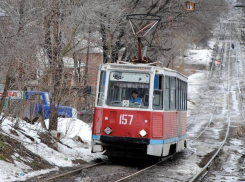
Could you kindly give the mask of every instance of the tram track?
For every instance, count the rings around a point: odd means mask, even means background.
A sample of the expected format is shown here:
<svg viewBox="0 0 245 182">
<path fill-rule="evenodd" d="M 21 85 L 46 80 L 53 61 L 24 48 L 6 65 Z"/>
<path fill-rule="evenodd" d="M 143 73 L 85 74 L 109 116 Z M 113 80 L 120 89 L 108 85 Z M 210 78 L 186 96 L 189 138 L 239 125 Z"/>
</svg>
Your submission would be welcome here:
<svg viewBox="0 0 245 182">
<path fill-rule="evenodd" d="M 204 167 L 194 176 L 188 181 L 191 182 L 197 181 L 201 179 L 205 176 L 206 176 L 209 170 L 210 165 L 212 164 L 214 160 L 217 156 L 225 144 L 227 140 L 229 134 L 230 126 L 231 116 L 230 101 L 231 93 L 230 84 L 230 80 L 232 75 L 231 74 L 231 67 L 230 69 L 231 63 L 231 59 L 230 61 L 231 55 L 231 49 L 230 51 L 231 45 L 231 32 L 232 28 L 231 27 L 231 22 L 230 25 L 230 35 L 229 37 L 230 41 L 229 41 L 230 43 L 228 51 L 228 59 L 227 73 L 228 71 L 227 77 L 228 75 L 227 84 L 227 92 L 229 93 L 227 99 L 228 97 L 227 104 L 227 119 L 226 121 L 227 125 L 226 130 L 226 134 L 223 140 L 214 154 L 208 161 Z M 236 65 L 236 71 L 237 69 L 237 63 Z"/>
<path fill-rule="evenodd" d="M 215 109 L 217 98 L 217 88 L 216 86 L 214 91 L 213 92 L 214 97 L 212 106 L 209 121 L 202 131 L 193 139 L 188 142 L 192 143 L 198 139 L 198 138 L 202 136 L 205 131 L 209 128 L 211 123 L 213 122 Z M 221 51 L 217 53 L 216 58 L 217 56 L 221 58 L 220 60 L 221 62 L 219 66 L 218 76 L 215 78 L 218 78 L 218 80 L 214 80 L 214 81 L 216 84 L 216 85 L 220 84 L 221 79 L 221 75 L 222 65 L 224 60 L 222 59 L 224 58 L 223 56 L 225 48 L 225 45 L 222 44 Z M 212 64 L 209 76 L 208 77 L 207 84 L 208 82 L 206 89 L 205 96 L 206 96 L 211 93 L 209 92 L 212 90 L 208 90 L 212 81 L 214 68 L 214 61 L 212 61 Z M 199 115 L 200 114 L 198 114 L 195 119 L 194 122 L 195 124 L 198 121 Z M 225 26 L 224 37 L 226 37 L 226 28 Z M 191 123 L 186 127 L 188 128 L 193 123 Z M 203 108 L 199 107 L 198 109 L 199 111 Z M 219 45 L 219 41 L 218 40 L 217 46 Z M 205 97 L 203 97 L 203 100 L 207 98 Z M 218 48 L 215 50 L 218 51 Z"/>
<path fill-rule="evenodd" d="M 91 165 L 83 167 L 78 167 L 77 169 L 69 171 L 69 172 L 62 173 L 57 175 L 53 175 L 53 176 L 42 179 L 41 179 L 37 182 L 48 182 L 54 180 L 56 180 L 60 178 L 68 176 L 75 175 L 78 173 L 79 173 L 83 170 L 93 168 L 93 167 L 101 165 L 106 163 L 107 162 L 102 162 L 100 163 Z"/>
<path fill-rule="evenodd" d="M 129 179 L 134 177 L 140 174 L 141 173 L 142 173 L 154 167 L 155 167 L 160 164 L 166 161 L 174 156 L 175 155 L 172 155 L 168 156 L 164 158 L 160 161 L 150 166 L 140 170 L 136 172 L 122 178 L 117 180 L 116 182 L 122 182 Z"/>
<path fill-rule="evenodd" d="M 221 72 L 220 74 L 222 63 L 223 65 L 223 58 L 222 54 L 224 53 L 224 48 L 223 44 L 220 50 L 221 50 L 219 53 L 219 47 L 220 39 L 219 37 L 218 42 L 215 47 L 215 54 L 213 59 L 211 63 L 210 71 L 208 77 L 208 78 L 205 85 L 206 85 L 204 93 L 204 96 L 201 97 L 201 101 L 198 103 L 200 103 L 198 108 L 197 106 L 197 113 L 195 119 L 190 122 L 187 126 L 187 129 L 190 128 L 190 127 L 192 124 L 197 122 L 199 117 L 200 112 L 202 109 L 202 107 L 201 106 L 205 104 L 203 103 L 206 99 L 206 95 L 207 97 L 209 93 L 210 95 L 211 90 L 209 89 L 210 87 L 210 83 L 213 81 L 210 79 L 213 79 L 213 74 L 215 67 L 215 60 L 218 58 L 222 58 L 220 59 L 221 61 L 220 66 L 218 80 L 219 78 L 218 83 L 220 83 L 221 76 L 220 78 Z M 211 109 L 212 111 L 215 106 L 216 102 L 216 95 L 213 102 L 214 103 L 212 109 Z M 226 31 L 226 27 L 225 26 L 224 35 L 225 36 Z M 210 125 L 210 121 L 209 124 L 205 127 L 208 127 Z M 209 117 L 212 118 L 213 118 L 213 116 Z M 221 27 L 220 29 L 222 30 Z"/>
<path fill-rule="evenodd" d="M 194 182 L 199 180 L 203 178 L 207 173 L 209 169 L 209 167 L 217 156 L 221 150 L 225 143 L 229 134 L 230 124 L 230 113 L 228 113 L 227 116 L 227 123 L 228 121 L 227 127 L 226 134 L 224 139 L 215 153 L 203 168 L 188 182 Z"/>
<path fill-rule="evenodd" d="M 233 49 L 229 49 L 228 55 L 229 55 L 227 71 L 228 69 L 228 82 L 229 84 L 227 88 L 229 92 L 229 100 L 227 101 L 228 105 L 227 105 L 229 121 L 231 133 L 226 134 L 230 136 L 226 146 L 224 140 L 223 145 L 219 148 L 224 147 L 224 149 L 219 156 L 219 160 L 209 162 L 215 164 L 208 170 L 203 169 L 203 174 L 207 176 L 205 176 L 204 181 L 212 181 L 221 180 L 222 175 L 222 180 L 227 181 L 225 180 L 232 181 L 244 181 L 244 173 L 240 171 L 239 166 L 241 165 L 238 161 L 234 160 L 234 155 L 237 159 L 242 156 L 241 149 L 242 145 L 234 145 L 233 142 L 235 140 L 243 140 L 244 136 L 238 133 L 244 125 L 244 109 L 241 104 L 243 102 L 241 92 L 240 81 L 242 77 L 238 75 L 243 75 L 241 70 L 243 70 L 243 66 L 241 62 L 243 60 L 237 60 L 237 52 L 241 50 L 233 48 L 239 46 L 235 38 L 232 39 L 232 35 L 230 32 L 230 41 L 226 43 Z M 227 169 L 232 166 L 232 173 L 229 173 Z M 232 29 L 232 23 L 230 23 L 231 31 Z M 233 42 L 236 41 L 236 44 Z M 216 166 L 222 167 L 220 168 Z"/>
<path fill-rule="evenodd" d="M 80 167 L 75 169 L 68 172 L 66 172 L 41 179 L 38 180 L 38 182 L 63 181 L 65 181 L 69 178 L 69 180 L 70 181 L 75 181 L 77 180 L 73 180 L 80 177 L 81 173 L 85 170 L 90 169 L 94 169 L 92 168 L 98 167 L 103 170 L 104 167 L 105 169 L 105 166 L 109 167 L 114 168 L 114 165 L 118 165 L 116 163 L 112 166 L 111 166 L 107 164 L 111 164 L 110 161 L 105 161 L 103 162 L 83 167 Z M 120 177 L 117 179 L 111 181 L 114 181 L 119 182 L 126 181 L 133 178 L 150 169 L 155 167 L 160 164 L 161 164 L 174 157 L 174 153 L 173 155 L 168 156 L 161 159 L 161 161 L 159 161 L 151 165 L 147 165 L 147 166 L 142 168 L 123 176 L 124 177 Z M 103 176 L 105 179 L 106 174 L 104 174 Z M 70 176 L 73 176 L 73 179 L 71 179 Z M 98 178 L 100 178 L 100 176 L 95 177 Z M 108 175 L 108 179 L 109 177 L 111 175 Z M 91 179 L 92 180 L 93 180 L 92 176 Z M 120 172 L 124 173 L 123 171 Z M 108 181 L 110 181 L 109 179 Z"/>
</svg>

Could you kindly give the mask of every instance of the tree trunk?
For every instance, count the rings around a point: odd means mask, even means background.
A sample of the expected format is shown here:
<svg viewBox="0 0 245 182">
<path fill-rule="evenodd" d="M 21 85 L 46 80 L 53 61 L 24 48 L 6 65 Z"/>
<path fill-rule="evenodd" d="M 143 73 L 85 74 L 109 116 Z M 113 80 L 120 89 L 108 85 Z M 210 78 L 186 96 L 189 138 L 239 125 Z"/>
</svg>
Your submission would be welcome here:
<svg viewBox="0 0 245 182">
<path fill-rule="evenodd" d="M 0 113 L 2 112 L 5 101 L 7 96 L 7 92 L 9 88 L 11 77 L 12 63 L 10 63 L 6 77 L 5 83 L 4 90 L 1 100 L 0 105 Z"/>
<path fill-rule="evenodd" d="M 100 25 L 100 32 L 102 37 L 102 41 L 103 55 L 103 63 L 107 63 L 108 62 L 107 55 L 108 49 L 107 44 L 106 33 L 106 29 L 104 24 L 102 22 Z M 104 16 L 106 16 L 105 14 Z"/>
<path fill-rule="evenodd" d="M 88 45 L 87 50 L 86 62 L 85 73 L 85 84 L 83 85 L 87 86 L 88 84 L 88 72 L 89 62 L 90 48 L 89 50 L 90 46 L 90 35 L 91 37 L 90 32 L 90 27 L 89 29 L 89 33 L 88 42 L 87 47 Z"/>
<path fill-rule="evenodd" d="M 60 75 L 59 58 L 60 41 L 59 36 L 59 21 L 58 21 L 60 17 L 59 6 L 59 1 L 57 0 L 53 0 L 53 11 L 54 15 L 53 22 L 53 43 L 51 48 L 52 50 L 52 62 L 51 66 L 52 76 L 50 97 L 50 106 L 49 125 L 49 130 L 57 130 L 58 122 L 58 114 L 59 106 L 58 104 L 56 105 L 58 98 L 56 97 L 60 95 L 59 94 L 60 80 L 61 80 Z"/>
</svg>

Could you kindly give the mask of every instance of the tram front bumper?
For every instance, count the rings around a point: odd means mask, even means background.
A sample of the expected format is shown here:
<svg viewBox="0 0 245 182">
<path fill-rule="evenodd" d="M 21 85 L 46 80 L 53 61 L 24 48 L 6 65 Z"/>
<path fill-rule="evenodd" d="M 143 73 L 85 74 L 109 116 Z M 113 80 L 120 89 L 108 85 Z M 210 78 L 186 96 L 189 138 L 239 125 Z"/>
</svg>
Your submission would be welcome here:
<svg viewBox="0 0 245 182">
<path fill-rule="evenodd" d="M 100 141 L 102 141 L 104 143 L 127 143 L 140 144 L 144 144 L 148 145 L 150 140 L 147 138 L 141 138 L 127 137 L 123 137 L 107 136 L 102 136 L 100 137 Z"/>
<path fill-rule="evenodd" d="M 101 143 L 101 141 L 92 139 L 91 144 L 91 152 L 93 153 L 100 152 L 104 151 L 104 149 Z"/>
</svg>

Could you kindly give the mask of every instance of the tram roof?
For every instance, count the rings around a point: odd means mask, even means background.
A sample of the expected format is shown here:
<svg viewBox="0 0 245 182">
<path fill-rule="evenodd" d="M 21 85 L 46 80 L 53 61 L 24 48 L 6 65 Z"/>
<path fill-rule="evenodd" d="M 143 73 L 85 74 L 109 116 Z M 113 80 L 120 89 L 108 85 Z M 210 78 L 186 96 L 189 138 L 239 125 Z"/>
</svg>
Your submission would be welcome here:
<svg viewBox="0 0 245 182">
<path fill-rule="evenodd" d="M 170 69 L 165 67 L 154 66 L 146 64 L 123 64 L 111 63 L 107 63 L 105 64 L 100 64 L 100 70 L 117 70 L 124 71 L 122 70 L 133 71 L 151 72 L 163 71 L 170 73 L 178 74 L 179 75 L 183 77 L 185 78 L 183 79 L 188 79 L 188 77 L 179 72 L 175 70 Z"/>
</svg>

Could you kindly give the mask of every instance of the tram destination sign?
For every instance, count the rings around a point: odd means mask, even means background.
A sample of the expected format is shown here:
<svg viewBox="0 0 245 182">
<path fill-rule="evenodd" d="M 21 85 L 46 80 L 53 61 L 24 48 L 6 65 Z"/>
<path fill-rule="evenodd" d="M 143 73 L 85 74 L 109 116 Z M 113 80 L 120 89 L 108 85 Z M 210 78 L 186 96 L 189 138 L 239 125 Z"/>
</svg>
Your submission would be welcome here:
<svg viewBox="0 0 245 182">
<path fill-rule="evenodd" d="M 150 79 L 148 78 L 150 78 L 149 74 L 145 73 L 135 73 L 123 72 L 113 71 L 115 72 L 111 72 L 110 76 L 110 80 L 113 81 L 131 82 L 144 83 L 149 83 Z"/>
</svg>

